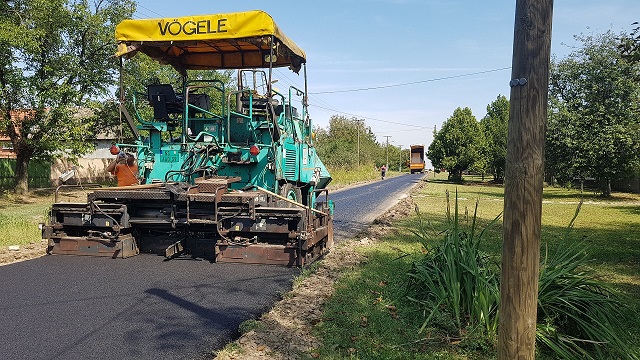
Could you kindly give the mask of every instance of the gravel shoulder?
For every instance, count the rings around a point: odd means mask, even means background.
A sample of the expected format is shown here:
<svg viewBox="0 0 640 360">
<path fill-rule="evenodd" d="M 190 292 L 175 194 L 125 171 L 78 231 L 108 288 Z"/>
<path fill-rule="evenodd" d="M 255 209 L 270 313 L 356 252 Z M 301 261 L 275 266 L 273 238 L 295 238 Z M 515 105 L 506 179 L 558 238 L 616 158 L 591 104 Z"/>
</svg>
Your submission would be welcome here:
<svg viewBox="0 0 640 360">
<path fill-rule="evenodd" d="M 47 240 L 42 240 L 39 242 L 23 245 L 7 246 L 0 248 L 0 266 L 41 257 L 46 255 Z"/>
</svg>

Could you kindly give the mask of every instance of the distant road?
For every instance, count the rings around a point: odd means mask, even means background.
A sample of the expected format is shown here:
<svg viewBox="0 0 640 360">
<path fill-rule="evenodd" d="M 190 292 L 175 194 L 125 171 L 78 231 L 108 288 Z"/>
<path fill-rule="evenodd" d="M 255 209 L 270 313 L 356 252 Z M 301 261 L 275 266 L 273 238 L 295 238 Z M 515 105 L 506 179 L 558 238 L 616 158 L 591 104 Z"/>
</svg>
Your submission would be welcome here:
<svg viewBox="0 0 640 360">
<path fill-rule="evenodd" d="M 9 359 L 190 359 L 205 357 L 238 336 L 237 329 L 242 321 L 257 317 L 271 307 L 291 286 L 293 278 L 299 273 L 298 269 L 273 266 L 215 263 L 184 258 L 165 261 L 161 256 L 141 255 L 127 259 L 118 259 L 64 256 L 48 256 L 0 267 L 0 358 Z M 336 201 L 334 228 L 337 241 L 354 235 L 382 213 L 392 206 L 418 182 L 421 176 L 407 174 L 331 193 L 330 198 Z"/>
<path fill-rule="evenodd" d="M 362 230 L 366 228 L 373 220 L 396 204 L 402 197 L 406 196 L 413 187 L 420 182 L 425 174 L 404 174 L 399 176 L 388 178 L 382 181 L 377 181 L 360 186 L 343 190 L 336 191 L 330 194 L 330 198 L 336 202 L 334 222 L 334 232 L 337 238 L 347 238 L 352 237 Z"/>
</svg>

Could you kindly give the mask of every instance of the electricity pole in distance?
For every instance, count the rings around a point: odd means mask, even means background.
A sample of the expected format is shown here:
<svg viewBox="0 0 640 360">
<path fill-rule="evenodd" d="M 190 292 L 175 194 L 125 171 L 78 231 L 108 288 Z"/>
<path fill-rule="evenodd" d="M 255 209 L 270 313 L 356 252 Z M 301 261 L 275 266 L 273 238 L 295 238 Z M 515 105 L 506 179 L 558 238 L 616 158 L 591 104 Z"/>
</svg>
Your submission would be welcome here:
<svg viewBox="0 0 640 360">
<path fill-rule="evenodd" d="M 362 119 L 354 119 L 355 123 L 356 121 L 357 131 L 357 160 L 358 170 L 360 167 L 360 132 L 361 124 L 365 121 Z"/>
<path fill-rule="evenodd" d="M 388 153 L 389 143 L 389 138 L 392 136 L 383 136 L 386 137 L 386 162 L 385 166 L 387 169 L 388 171 L 389 167 L 389 157 Z"/>
<path fill-rule="evenodd" d="M 510 100 L 510 108 L 505 175 L 504 215 L 498 346 L 498 360 L 534 360 L 537 311 L 543 183 L 544 173 L 544 150 L 548 92 L 553 0 L 516 0 Z"/>
</svg>

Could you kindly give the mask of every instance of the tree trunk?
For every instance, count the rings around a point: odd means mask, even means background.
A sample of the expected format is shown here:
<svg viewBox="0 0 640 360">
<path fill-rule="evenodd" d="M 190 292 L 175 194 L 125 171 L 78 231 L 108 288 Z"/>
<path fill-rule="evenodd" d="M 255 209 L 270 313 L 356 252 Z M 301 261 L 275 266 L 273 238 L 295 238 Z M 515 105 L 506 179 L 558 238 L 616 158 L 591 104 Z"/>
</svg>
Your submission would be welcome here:
<svg viewBox="0 0 640 360">
<path fill-rule="evenodd" d="M 462 178 L 462 170 L 456 168 L 449 170 L 448 180 L 450 181 L 457 182 L 461 182 Z"/>
<path fill-rule="evenodd" d="M 15 193 L 21 195 L 25 195 L 28 191 L 28 167 L 30 160 L 30 156 L 27 155 L 20 151 L 18 151 L 16 161 L 16 170 L 15 174 L 17 182 L 15 189 Z"/>
<path fill-rule="evenodd" d="M 612 192 L 611 187 L 611 179 L 607 177 L 604 182 L 603 187 L 603 196 L 606 197 L 610 197 Z"/>
</svg>

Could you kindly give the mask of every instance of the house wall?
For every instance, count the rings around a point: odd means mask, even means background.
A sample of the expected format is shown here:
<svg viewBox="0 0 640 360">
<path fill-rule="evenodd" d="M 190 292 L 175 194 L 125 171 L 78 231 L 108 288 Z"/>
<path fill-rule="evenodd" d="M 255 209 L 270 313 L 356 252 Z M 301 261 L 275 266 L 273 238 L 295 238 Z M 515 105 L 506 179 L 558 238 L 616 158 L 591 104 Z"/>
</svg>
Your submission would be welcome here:
<svg viewBox="0 0 640 360">
<path fill-rule="evenodd" d="M 51 166 L 51 182 L 52 186 L 57 186 L 63 184 L 59 177 L 67 171 L 75 167 L 75 173 L 74 177 L 66 182 L 67 184 L 90 183 L 107 183 L 111 182 L 115 184 L 116 181 L 114 176 L 113 176 L 105 170 L 109 163 L 113 159 L 90 159 L 82 158 L 77 160 L 77 164 L 67 161 L 58 159 L 53 162 Z"/>
<path fill-rule="evenodd" d="M 116 178 L 106 171 L 108 164 L 113 160 L 114 156 L 110 154 L 109 149 L 113 141 L 109 139 L 95 140 L 96 146 L 96 150 L 77 159 L 77 165 L 70 161 L 58 159 L 53 162 L 51 168 L 51 182 L 52 186 L 57 186 L 61 184 L 60 176 L 67 171 L 75 166 L 76 173 L 74 177 L 66 182 L 67 184 L 88 183 L 111 183 L 115 185 L 117 182 Z"/>
<path fill-rule="evenodd" d="M 13 149 L 11 141 L 9 137 L 4 135 L 0 135 L 0 158 L 4 158 L 15 159 L 16 155 Z"/>
</svg>

